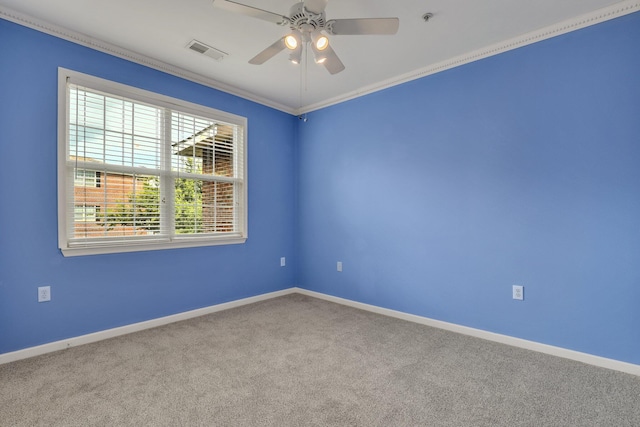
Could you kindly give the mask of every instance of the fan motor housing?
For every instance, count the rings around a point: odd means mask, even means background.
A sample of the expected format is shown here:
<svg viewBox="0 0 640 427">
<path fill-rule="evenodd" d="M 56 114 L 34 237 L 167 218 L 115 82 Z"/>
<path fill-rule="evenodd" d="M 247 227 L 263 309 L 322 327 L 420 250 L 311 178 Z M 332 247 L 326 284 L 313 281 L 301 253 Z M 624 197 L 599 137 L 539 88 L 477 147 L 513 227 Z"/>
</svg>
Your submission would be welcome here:
<svg viewBox="0 0 640 427">
<path fill-rule="evenodd" d="M 290 12 L 290 28 L 293 30 L 298 30 L 302 32 L 310 32 L 324 28 L 326 23 L 325 13 L 315 14 L 307 10 L 304 6 L 304 2 L 299 2 L 291 7 Z"/>
</svg>

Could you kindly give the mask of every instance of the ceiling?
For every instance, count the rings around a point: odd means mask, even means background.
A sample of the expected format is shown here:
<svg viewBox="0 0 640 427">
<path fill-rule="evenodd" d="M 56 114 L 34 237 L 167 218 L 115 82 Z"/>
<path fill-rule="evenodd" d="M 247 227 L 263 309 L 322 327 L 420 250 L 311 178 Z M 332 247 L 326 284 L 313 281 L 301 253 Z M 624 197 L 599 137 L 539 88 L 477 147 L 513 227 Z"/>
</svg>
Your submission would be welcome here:
<svg viewBox="0 0 640 427">
<path fill-rule="evenodd" d="M 58 30 L 69 30 L 83 35 L 86 40 L 95 39 L 172 66 L 199 80 L 289 112 L 298 113 L 306 111 L 420 75 L 426 70 L 486 48 L 625 1 L 614 0 L 402 0 L 393 2 L 384 0 L 329 0 L 326 10 L 327 19 L 352 18 L 396 17 L 401 21 L 398 33 L 392 36 L 330 36 L 330 42 L 346 67 L 340 74 L 330 75 L 324 67 L 316 65 L 310 57 L 307 67 L 297 66 L 288 61 L 287 52 L 282 52 L 261 66 L 251 65 L 247 61 L 285 34 L 288 29 L 268 22 L 230 12 L 214 7 L 212 0 L 0 0 L 0 17 L 14 11 L 20 16 L 36 18 L 40 23 L 53 25 Z M 286 15 L 296 0 L 235 0 L 254 7 Z M 223 60 L 217 61 L 189 50 L 185 47 L 193 38 L 229 54 Z M 429 11 L 434 17 L 426 23 L 421 17 Z"/>
</svg>

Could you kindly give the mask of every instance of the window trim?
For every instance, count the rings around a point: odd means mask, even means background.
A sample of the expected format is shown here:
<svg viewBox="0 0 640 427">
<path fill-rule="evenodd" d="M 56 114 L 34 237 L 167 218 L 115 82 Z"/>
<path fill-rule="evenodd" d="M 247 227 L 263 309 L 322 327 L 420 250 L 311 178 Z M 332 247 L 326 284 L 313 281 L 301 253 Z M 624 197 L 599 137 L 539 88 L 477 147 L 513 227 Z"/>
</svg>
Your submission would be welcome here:
<svg viewBox="0 0 640 427">
<path fill-rule="evenodd" d="M 76 256 L 144 251 L 235 244 L 244 244 L 248 236 L 248 124 L 247 118 L 179 99 L 59 67 L 58 72 L 58 166 L 57 174 L 58 186 L 58 246 L 64 256 Z M 74 225 L 69 220 L 67 209 L 67 195 L 74 190 L 74 179 L 67 179 L 68 117 L 67 81 L 108 93 L 171 109 L 177 109 L 181 112 L 210 117 L 243 127 L 242 145 L 243 169 L 241 198 L 242 206 L 239 219 L 240 231 L 231 235 L 191 235 L 157 236 L 148 239 L 142 238 L 129 241 L 88 241 L 81 245 L 71 245 L 68 239 L 68 229 Z"/>
</svg>

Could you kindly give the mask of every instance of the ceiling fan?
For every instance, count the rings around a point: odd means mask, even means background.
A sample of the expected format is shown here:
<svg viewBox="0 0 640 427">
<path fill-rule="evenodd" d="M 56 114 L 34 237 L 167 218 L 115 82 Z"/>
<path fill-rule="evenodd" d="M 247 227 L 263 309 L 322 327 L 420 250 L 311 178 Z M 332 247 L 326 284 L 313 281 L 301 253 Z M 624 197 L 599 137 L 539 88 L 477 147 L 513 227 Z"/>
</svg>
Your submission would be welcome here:
<svg viewBox="0 0 640 427">
<path fill-rule="evenodd" d="M 330 45 L 327 35 L 393 35 L 398 31 L 399 23 L 399 18 L 367 18 L 326 20 L 325 11 L 328 0 L 305 0 L 293 5 L 288 16 L 267 11 L 229 0 L 214 0 L 214 5 L 222 9 L 271 22 L 281 26 L 288 26 L 291 32 L 278 40 L 251 59 L 249 63 L 259 66 L 285 49 L 291 50 L 290 59 L 293 63 L 300 64 L 302 56 L 302 51 L 305 46 L 310 46 L 316 63 L 321 64 L 332 74 L 338 73 L 346 68 Z"/>
</svg>

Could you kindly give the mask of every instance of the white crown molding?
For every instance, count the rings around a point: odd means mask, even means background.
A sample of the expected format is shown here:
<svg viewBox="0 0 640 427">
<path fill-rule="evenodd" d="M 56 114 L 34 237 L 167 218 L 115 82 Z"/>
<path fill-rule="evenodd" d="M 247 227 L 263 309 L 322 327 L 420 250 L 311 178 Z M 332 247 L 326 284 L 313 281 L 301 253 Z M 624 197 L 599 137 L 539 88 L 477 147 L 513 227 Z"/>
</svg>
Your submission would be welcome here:
<svg viewBox="0 0 640 427">
<path fill-rule="evenodd" d="M 295 114 L 295 110 L 282 104 L 256 95 L 236 87 L 222 83 L 206 77 L 135 52 L 91 37 L 87 35 L 64 28 L 19 12 L 0 6 L 0 18 L 16 23 L 59 38 L 136 63 L 218 90 L 291 114 Z"/>
<path fill-rule="evenodd" d="M 203 76 L 91 37 L 0 6 L 0 18 L 88 47 L 198 83 L 293 115 L 299 115 L 344 102 L 398 85 L 456 67 L 580 29 L 636 12 L 640 10 L 640 0 L 625 0 L 608 7 L 583 15 L 492 45 L 407 73 L 316 103 L 298 108 L 293 108 Z"/>
<path fill-rule="evenodd" d="M 298 115 L 321 109 L 408 82 L 466 64 L 496 55 L 570 32 L 584 28 L 635 12 L 640 10 L 640 1 L 634 0 L 626 0 L 590 13 L 566 20 L 553 25 L 458 56 L 411 72 L 388 79 L 330 99 L 302 107 L 295 112 Z"/>
</svg>

